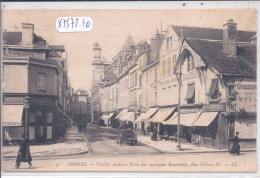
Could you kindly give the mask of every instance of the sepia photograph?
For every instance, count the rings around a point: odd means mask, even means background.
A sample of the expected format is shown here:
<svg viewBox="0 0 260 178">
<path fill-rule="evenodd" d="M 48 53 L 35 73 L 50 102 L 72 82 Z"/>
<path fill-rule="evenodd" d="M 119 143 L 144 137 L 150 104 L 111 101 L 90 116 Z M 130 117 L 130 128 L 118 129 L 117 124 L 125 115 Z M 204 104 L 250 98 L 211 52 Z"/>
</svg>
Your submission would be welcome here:
<svg viewBox="0 0 260 178">
<path fill-rule="evenodd" d="M 2 169 L 4 173 L 17 172 L 152 172 L 177 172 L 184 173 L 199 172 L 210 173 L 221 172 L 236 173 L 240 172 L 255 173 L 257 169 L 257 11 L 253 8 L 235 8 L 201 9 L 197 8 L 127 9 L 93 9 L 83 7 L 79 9 L 2 9 L 1 73 L 2 77 L 1 136 Z"/>
</svg>

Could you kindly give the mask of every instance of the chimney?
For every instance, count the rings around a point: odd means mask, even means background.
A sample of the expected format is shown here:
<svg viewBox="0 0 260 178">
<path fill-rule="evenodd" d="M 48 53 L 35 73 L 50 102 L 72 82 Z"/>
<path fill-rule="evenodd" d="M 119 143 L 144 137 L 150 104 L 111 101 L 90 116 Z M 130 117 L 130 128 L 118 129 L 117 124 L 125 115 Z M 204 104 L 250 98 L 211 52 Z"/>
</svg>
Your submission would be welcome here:
<svg viewBox="0 0 260 178">
<path fill-rule="evenodd" d="M 22 23 L 22 40 L 23 44 L 28 45 L 32 45 L 33 43 L 34 26 L 33 24 L 26 23 Z"/>
<path fill-rule="evenodd" d="M 233 22 L 233 19 L 229 19 L 226 24 L 223 25 L 223 52 L 229 57 L 235 57 L 237 54 L 237 24 Z"/>
</svg>

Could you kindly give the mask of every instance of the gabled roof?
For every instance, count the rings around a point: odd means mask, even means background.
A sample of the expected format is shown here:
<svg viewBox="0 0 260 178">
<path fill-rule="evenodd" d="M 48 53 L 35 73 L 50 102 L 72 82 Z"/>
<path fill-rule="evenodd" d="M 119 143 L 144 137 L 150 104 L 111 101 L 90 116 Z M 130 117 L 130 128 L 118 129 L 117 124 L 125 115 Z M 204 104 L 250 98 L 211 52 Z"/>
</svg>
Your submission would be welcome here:
<svg viewBox="0 0 260 178">
<path fill-rule="evenodd" d="M 223 38 L 223 29 L 205 28 L 196 27 L 180 26 L 172 26 L 172 27 L 176 34 L 180 37 L 181 35 L 181 28 L 183 31 L 184 38 L 194 38 L 203 39 L 222 40 Z M 257 32 L 241 31 L 238 30 L 237 33 L 237 41 L 240 42 L 250 42 L 250 39 L 257 34 L 255 33 Z"/>
<path fill-rule="evenodd" d="M 238 44 L 237 47 L 237 56 L 235 57 L 227 57 L 225 53 L 222 50 L 222 45 L 223 47 L 222 41 L 212 41 L 196 39 L 186 39 L 186 41 L 191 48 L 198 54 L 199 54 L 204 62 L 208 65 L 208 64 L 212 66 L 218 71 L 223 74 L 234 75 L 244 75 L 255 76 L 256 74 L 256 46 L 257 45 L 248 43 L 246 44 Z"/>
<path fill-rule="evenodd" d="M 256 44 L 250 43 L 250 39 L 257 33 L 255 32 L 241 31 L 237 31 L 237 56 L 233 57 L 228 57 L 223 51 L 223 30 L 221 29 L 203 28 L 182 26 L 172 26 L 173 30 L 175 31 L 178 36 L 182 36 L 180 31 L 182 28 L 184 38 L 187 43 L 197 54 L 201 56 L 201 59 L 206 63 L 204 64 L 210 65 L 218 71 L 219 73 L 229 75 L 239 75 L 256 76 Z M 238 43 L 243 42 L 245 43 Z"/>
<path fill-rule="evenodd" d="M 127 51 L 131 51 L 131 46 L 135 46 L 135 44 L 133 39 L 130 34 L 125 41 L 124 44 L 121 49 L 120 52 Z"/>
</svg>

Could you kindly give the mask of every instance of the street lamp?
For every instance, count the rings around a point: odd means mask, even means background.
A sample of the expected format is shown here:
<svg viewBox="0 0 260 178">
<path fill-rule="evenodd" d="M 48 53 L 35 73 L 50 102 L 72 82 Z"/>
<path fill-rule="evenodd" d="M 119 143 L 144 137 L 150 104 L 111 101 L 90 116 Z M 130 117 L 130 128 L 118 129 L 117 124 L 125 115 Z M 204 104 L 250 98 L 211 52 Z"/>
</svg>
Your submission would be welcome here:
<svg viewBox="0 0 260 178">
<path fill-rule="evenodd" d="M 176 149 L 180 151 L 181 150 L 180 137 L 180 107 L 181 93 L 181 89 L 182 81 L 181 76 L 182 78 L 182 73 L 181 66 L 182 68 L 181 62 L 182 64 L 180 55 L 183 47 L 184 42 L 184 38 L 183 31 L 181 28 L 180 33 L 181 31 L 180 44 L 179 54 L 178 56 L 177 63 L 174 69 L 174 74 L 176 75 L 178 82 L 179 89 L 178 94 L 178 122 L 177 139 L 177 145 Z"/>
<path fill-rule="evenodd" d="M 29 96 L 25 96 L 24 102 L 25 114 L 25 133 L 24 131 L 25 138 L 26 138 L 30 137 L 28 135 L 28 115 L 29 103 L 31 98 Z"/>
<path fill-rule="evenodd" d="M 180 139 L 180 101 L 181 97 L 180 99 L 181 95 L 181 82 L 182 84 L 181 80 L 181 76 L 182 76 L 181 70 L 178 72 L 174 74 L 177 76 L 177 77 L 179 89 L 178 94 L 178 123 L 177 138 L 177 144 L 178 142 L 177 146 L 177 150 L 181 150 Z"/>
</svg>

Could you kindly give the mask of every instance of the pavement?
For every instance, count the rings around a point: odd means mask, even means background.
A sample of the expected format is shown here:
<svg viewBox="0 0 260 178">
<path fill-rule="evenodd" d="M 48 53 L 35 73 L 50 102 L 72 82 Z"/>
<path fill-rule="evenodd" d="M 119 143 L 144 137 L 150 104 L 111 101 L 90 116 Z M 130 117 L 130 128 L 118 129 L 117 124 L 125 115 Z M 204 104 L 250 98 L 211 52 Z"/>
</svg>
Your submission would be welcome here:
<svg viewBox="0 0 260 178">
<path fill-rule="evenodd" d="M 166 153 L 209 153 L 224 152 L 228 152 L 228 149 L 220 149 L 204 147 L 199 147 L 194 145 L 190 143 L 181 143 L 181 150 L 177 150 L 177 142 L 173 142 L 168 140 L 152 141 L 150 136 L 148 136 L 138 135 L 137 138 L 138 142 L 140 142 L 159 151 L 159 152 Z M 118 133 L 118 128 L 104 127 L 93 125 L 100 128 L 111 132 Z M 247 152 L 256 151 L 256 148 L 249 148 L 247 149 L 242 149 L 239 151 L 243 152 Z"/>
<path fill-rule="evenodd" d="M 88 148 L 86 144 L 86 141 L 83 135 L 84 134 L 79 133 L 76 126 L 71 126 L 67 131 L 65 135 L 55 143 L 47 144 L 34 145 L 30 145 L 30 152 L 32 157 L 47 157 L 60 156 L 64 156 L 80 154 L 86 153 L 88 152 Z M 19 146 L 3 146 L 2 149 L 2 157 L 5 158 L 16 158 L 19 148 Z"/>
</svg>

